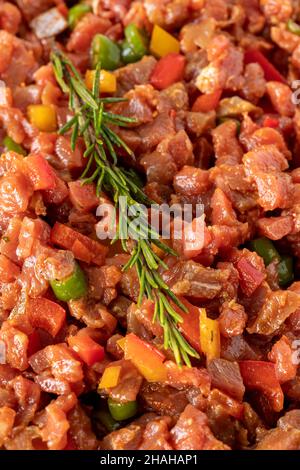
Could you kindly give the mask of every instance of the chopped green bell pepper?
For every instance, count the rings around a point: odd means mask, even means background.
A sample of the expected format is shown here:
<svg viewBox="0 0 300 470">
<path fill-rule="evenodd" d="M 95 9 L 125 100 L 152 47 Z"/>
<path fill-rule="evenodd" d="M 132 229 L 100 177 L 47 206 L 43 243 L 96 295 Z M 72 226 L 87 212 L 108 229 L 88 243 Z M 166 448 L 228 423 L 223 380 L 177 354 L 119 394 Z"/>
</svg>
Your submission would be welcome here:
<svg viewBox="0 0 300 470">
<path fill-rule="evenodd" d="M 120 427 L 120 423 L 117 422 L 111 415 L 108 410 L 100 410 L 95 414 L 95 418 L 108 430 L 106 431 L 112 432 L 116 430 Z"/>
<path fill-rule="evenodd" d="M 122 42 L 121 47 L 121 53 L 122 61 L 124 64 L 128 64 L 137 62 L 139 60 L 139 56 L 135 53 L 133 49 L 128 42 L 126 40 Z"/>
<path fill-rule="evenodd" d="M 84 15 L 92 11 L 92 9 L 90 5 L 84 4 L 78 4 L 70 8 L 70 9 L 68 13 L 68 24 L 70 28 L 70 29 L 74 29 L 77 24 L 81 19 Z"/>
<path fill-rule="evenodd" d="M 293 19 L 290 19 L 287 24 L 287 27 L 288 31 L 299 36 L 300 36 L 300 25 L 292 20 Z"/>
<path fill-rule="evenodd" d="M 135 24 L 129 24 L 125 29 L 124 34 L 125 32 L 125 39 L 126 37 L 125 46 L 122 47 L 126 49 L 128 44 L 129 48 L 133 50 L 132 58 L 135 57 L 137 62 L 139 60 L 146 54 L 147 50 L 146 40 L 144 34 L 139 30 Z"/>
<path fill-rule="evenodd" d="M 108 406 L 111 416 L 117 421 L 123 421 L 128 419 L 136 415 L 137 411 L 137 403 L 136 401 L 132 401 L 124 403 L 117 402 L 109 398 L 108 401 Z"/>
<path fill-rule="evenodd" d="M 53 280 L 49 282 L 55 295 L 57 299 L 62 301 L 69 302 L 67 301 L 78 299 L 85 296 L 87 292 L 88 288 L 86 278 L 84 273 L 76 261 L 75 268 L 73 274 L 66 278 L 62 280 Z"/>
<path fill-rule="evenodd" d="M 289 284 L 294 280 L 293 263 L 293 258 L 289 256 L 282 256 L 282 258 L 278 266 L 278 277 L 279 285 L 283 287 Z"/>
<path fill-rule="evenodd" d="M 8 136 L 6 136 L 3 140 L 3 144 L 8 151 L 12 151 L 24 156 L 28 155 L 27 154 L 26 150 L 19 144 L 16 143 L 13 139 Z"/>
<path fill-rule="evenodd" d="M 251 248 L 259 255 L 264 259 L 264 262 L 267 267 L 273 260 L 277 260 L 279 261 L 281 259 L 279 254 L 271 240 L 265 237 L 261 237 L 263 238 L 256 239 L 251 241 L 250 244 Z"/>
<path fill-rule="evenodd" d="M 94 38 L 92 44 L 92 65 L 95 69 L 99 63 L 104 70 L 114 70 L 119 67 L 121 58 L 121 53 L 118 45 L 111 40 L 107 37 L 101 34 L 97 34 Z"/>
</svg>

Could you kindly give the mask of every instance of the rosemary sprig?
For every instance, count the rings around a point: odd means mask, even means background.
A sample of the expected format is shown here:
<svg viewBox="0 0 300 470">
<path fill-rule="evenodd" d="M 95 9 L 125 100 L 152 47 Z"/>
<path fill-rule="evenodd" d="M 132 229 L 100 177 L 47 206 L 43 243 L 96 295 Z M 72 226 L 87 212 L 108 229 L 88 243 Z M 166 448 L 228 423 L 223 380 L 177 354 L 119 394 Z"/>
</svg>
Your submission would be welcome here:
<svg viewBox="0 0 300 470">
<path fill-rule="evenodd" d="M 100 98 L 100 66 L 96 68 L 92 92 L 88 90 L 81 76 L 70 60 L 60 51 L 54 51 L 51 56 L 52 63 L 57 81 L 63 92 L 69 95 L 69 106 L 75 115 L 59 130 L 60 135 L 71 131 L 71 145 L 74 150 L 78 138 L 83 137 L 86 148 L 84 156 L 88 160 L 82 176 L 83 184 L 92 182 L 96 184 L 98 194 L 103 190 L 110 194 L 119 212 L 119 218 L 115 237 L 113 243 L 120 239 L 125 252 L 130 252 L 130 259 L 123 269 L 126 270 L 135 266 L 139 280 L 140 288 L 138 299 L 138 306 L 144 297 L 154 300 L 155 308 L 153 321 L 158 321 L 164 330 L 164 348 L 172 350 L 177 363 L 191 366 L 190 357 L 199 357 L 197 352 L 192 348 L 179 331 L 178 326 L 183 320 L 180 314 L 175 310 L 174 305 L 183 311 L 187 311 L 185 307 L 162 279 L 158 271 L 159 267 L 168 268 L 152 249 L 154 244 L 166 253 L 177 256 L 170 247 L 159 240 L 159 234 L 150 226 L 146 216 L 143 223 L 136 227 L 132 223 L 136 217 L 122 207 L 121 200 L 125 200 L 129 208 L 141 204 L 148 205 L 152 203 L 143 192 L 137 176 L 132 170 L 126 170 L 118 165 L 117 151 L 121 148 L 134 158 L 133 152 L 112 128 L 113 126 L 126 127 L 136 120 L 113 113 L 106 108 L 108 104 L 124 101 L 124 98 Z M 128 237 L 129 231 L 134 242 L 129 250 Z"/>
</svg>

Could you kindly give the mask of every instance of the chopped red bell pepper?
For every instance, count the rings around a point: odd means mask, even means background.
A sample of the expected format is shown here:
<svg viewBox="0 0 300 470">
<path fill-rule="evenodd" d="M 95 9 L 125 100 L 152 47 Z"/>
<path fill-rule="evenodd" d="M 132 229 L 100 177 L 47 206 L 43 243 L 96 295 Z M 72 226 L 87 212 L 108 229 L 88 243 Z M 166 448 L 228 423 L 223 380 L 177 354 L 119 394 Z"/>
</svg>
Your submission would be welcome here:
<svg viewBox="0 0 300 470">
<path fill-rule="evenodd" d="M 93 366 L 94 364 L 103 360 L 105 356 L 105 352 L 103 347 L 97 343 L 89 336 L 86 334 L 80 333 L 76 335 L 68 337 L 68 341 L 69 345 L 88 366 Z"/>
<path fill-rule="evenodd" d="M 195 112 L 201 112 L 203 113 L 211 111 L 216 109 L 219 103 L 222 94 L 222 90 L 218 90 L 216 91 L 208 94 L 204 94 L 198 97 L 195 101 L 192 107 L 192 111 Z"/>
<path fill-rule="evenodd" d="M 250 361 L 241 361 L 239 364 L 241 373 L 245 387 L 251 390 L 257 390 L 263 392 L 268 397 L 272 404 L 273 409 L 278 412 L 282 410 L 284 401 L 284 395 L 277 377 L 276 372 L 275 364 L 269 362 L 259 361 Z"/>
<path fill-rule="evenodd" d="M 55 337 L 62 327 L 65 321 L 66 315 L 65 309 L 55 302 L 45 298 L 35 298 L 29 300 L 27 306 L 27 311 L 30 322 L 32 326 L 36 328 L 40 328 L 48 332 L 51 336 Z"/>
<path fill-rule="evenodd" d="M 244 60 L 245 64 L 253 63 L 257 63 L 261 66 L 264 71 L 265 77 L 267 81 L 278 81 L 282 83 L 286 83 L 286 80 L 280 73 L 266 57 L 257 49 L 250 48 L 245 51 Z"/>
<path fill-rule="evenodd" d="M 263 121 L 262 125 L 263 127 L 278 128 L 279 126 L 279 120 L 276 118 L 269 116 L 267 116 Z"/>
<path fill-rule="evenodd" d="M 185 64 L 185 57 L 179 54 L 175 53 L 170 53 L 159 60 L 155 67 L 150 79 L 150 83 L 159 90 L 162 90 L 168 87 L 174 83 L 182 80 L 184 72 Z"/>
<path fill-rule="evenodd" d="M 41 348 L 42 350 L 42 345 L 40 336 L 37 330 L 35 330 L 29 335 L 28 336 L 28 343 L 27 354 L 28 358 L 32 355 L 39 351 Z"/>
<path fill-rule="evenodd" d="M 179 328 L 181 332 L 194 349 L 200 353 L 202 352 L 200 344 L 200 325 L 199 321 L 200 315 L 200 308 L 193 305 L 184 298 L 180 296 L 180 300 L 184 306 L 188 309 L 188 312 L 183 312 L 180 308 L 173 304 L 174 309 L 179 313 L 184 322 L 179 324 Z"/>
<path fill-rule="evenodd" d="M 55 223 L 55 224 L 51 232 L 51 240 L 53 244 L 60 246 L 73 252 L 74 256 L 78 259 L 89 264 L 93 263 L 100 266 L 103 265 L 108 251 L 108 248 L 96 241 L 84 235 L 61 223 Z"/>
<path fill-rule="evenodd" d="M 241 257 L 235 265 L 237 270 L 239 274 L 240 286 L 243 292 L 247 296 L 251 296 L 255 291 L 261 284 L 265 278 L 264 274 L 253 266 L 245 257 Z"/>
<path fill-rule="evenodd" d="M 163 382 L 167 377 L 167 371 L 163 362 L 165 358 L 164 354 L 152 345 L 144 341 L 132 333 L 131 333 L 125 337 L 124 346 L 125 359 L 131 360 L 132 362 L 148 382 Z"/>
<path fill-rule="evenodd" d="M 53 169 L 45 159 L 39 154 L 32 154 L 24 159 L 24 163 L 26 164 L 26 168 L 28 176 L 32 183 L 35 190 L 45 190 L 54 189 L 56 185 L 56 175 Z"/>
</svg>

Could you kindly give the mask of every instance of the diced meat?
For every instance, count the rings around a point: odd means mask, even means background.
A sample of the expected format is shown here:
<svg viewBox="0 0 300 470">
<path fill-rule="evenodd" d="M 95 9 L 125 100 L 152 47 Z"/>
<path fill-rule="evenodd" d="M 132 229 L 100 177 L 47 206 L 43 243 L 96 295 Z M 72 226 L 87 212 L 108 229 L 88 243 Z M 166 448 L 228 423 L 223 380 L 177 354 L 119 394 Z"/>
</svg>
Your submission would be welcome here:
<svg viewBox="0 0 300 470">
<path fill-rule="evenodd" d="M 37 410 L 40 403 L 40 387 L 35 383 L 19 375 L 10 382 L 10 386 L 14 391 L 18 403 L 17 412 L 15 419 L 15 425 L 25 426 L 29 424 L 33 418 Z"/>
<path fill-rule="evenodd" d="M 156 418 L 156 414 L 150 414 L 150 413 L 143 416 L 126 427 L 119 430 L 113 432 L 109 434 L 103 439 L 101 447 L 106 450 L 137 450 L 142 441 L 143 433 L 147 423 L 151 421 Z"/>
<path fill-rule="evenodd" d="M 285 0 L 281 1 L 275 0 L 261 0 L 260 3 L 263 11 L 265 15 L 269 22 L 274 23 L 286 22 L 291 17 L 293 10 L 292 0 Z"/>
<path fill-rule="evenodd" d="M 112 112 L 128 117 L 133 118 L 136 120 L 135 126 L 149 122 L 151 122 L 153 118 L 154 110 L 157 99 L 157 92 L 153 89 L 151 85 L 136 85 L 134 89 L 127 92 L 124 96 L 128 101 L 114 105 L 112 108 Z"/>
<path fill-rule="evenodd" d="M 190 166 L 185 166 L 175 175 L 173 185 L 176 193 L 190 197 L 194 197 L 200 195 L 204 193 L 211 187 L 211 183 L 209 179 L 209 175 L 208 171 L 197 168 Z"/>
<path fill-rule="evenodd" d="M 300 307 L 300 295 L 291 291 L 276 291 L 269 294 L 255 321 L 252 326 L 248 328 L 250 334 L 256 333 L 264 335 L 270 335 L 277 331 L 286 319 Z"/>
<path fill-rule="evenodd" d="M 190 405 L 188 405 L 180 417 L 176 425 L 171 431 L 171 442 L 176 450 L 228 450 L 228 447 L 214 437 L 208 425 L 208 421 L 207 417 L 204 413 Z"/>
<path fill-rule="evenodd" d="M 188 12 L 189 0 L 183 0 L 179 2 L 175 0 L 163 0 L 163 2 L 160 0 L 145 0 L 144 4 L 147 16 L 149 20 L 152 24 L 158 24 L 162 27 L 167 28 L 173 28 L 180 27 L 187 18 L 188 16 Z"/>
<path fill-rule="evenodd" d="M 212 381 L 212 386 L 217 388 L 221 390 L 239 401 L 242 401 L 245 390 L 238 363 L 234 362 L 230 362 L 225 359 L 214 359 L 208 363 L 208 371 Z"/>
<path fill-rule="evenodd" d="M 285 415 L 280 418 L 277 423 L 278 427 L 284 430 L 289 430 L 293 428 L 299 429 L 300 425 L 299 418 L 300 420 L 300 415 L 299 410 L 295 409 L 295 410 L 288 411 Z"/>
<path fill-rule="evenodd" d="M 243 55 L 242 51 L 232 45 L 229 39 L 224 35 L 217 35 L 211 40 L 208 50 L 208 59 L 211 63 L 201 71 L 197 79 L 196 85 L 202 93 L 212 93 L 219 89 L 228 89 L 235 91 L 241 88 L 243 84 L 243 79 L 242 75 L 243 71 Z"/>
<path fill-rule="evenodd" d="M 213 427 L 218 428 L 218 416 L 222 422 L 221 417 L 231 416 L 239 420 L 243 417 L 244 411 L 244 404 L 243 404 L 232 398 L 228 395 L 224 393 L 217 389 L 213 389 L 210 393 L 208 399 L 208 414 L 211 423 Z M 224 439 L 224 435 L 221 428 L 220 436 Z"/>
<path fill-rule="evenodd" d="M 269 354 L 269 359 L 276 363 L 276 373 L 280 383 L 283 383 L 293 379 L 296 375 L 297 371 L 297 364 L 293 363 L 293 350 L 291 346 L 290 342 L 286 336 L 282 336 L 274 345 L 271 350 Z"/>
<path fill-rule="evenodd" d="M 223 164 L 232 165 L 238 164 L 242 162 L 243 151 L 237 139 L 236 134 L 237 127 L 235 122 L 230 120 L 218 126 L 212 131 L 213 141 L 216 158 L 216 164 L 219 165 Z"/>
<path fill-rule="evenodd" d="M 37 450 L 32 442 L 40 437 L 38 432 L 36 426 L 29 426 L 25 428 L 18 431 L 14 434 L 13 438 L 9 439 L 6 439 L 5 446 L 6 450 Z"/>
<path fill-rule="evenodd" d="M 216 27 L 216 21 L 212 18 L 208 18 L 203 20 L 198 23 L 189 23 L 184 26 L 181 30 L 180 37 L 181 35 L 181 47 L 183 52 L 187 53 L 196 52 L 200 48 L 206 48 L 209 42 L 213 37 Z"/>
<path fill-rule="evenodd" d="M 223 166 L 213 168 L 210 172 L 210 178 L 211 182 L 214 182 L 217 187 L 220 187 L 233 203 L 233 206 L 243 213 L 251 209 L 256 206 L 255 195 L 253 186 L 247 179 L 243 165 L 221 165 Z"/>
<path fill-rule="evenodd" d="M 15 416 L 15 411 L 7 406 L 4 406 L 0 408 L 0 423 L 1 421 L 0 430 L 0 444 L 2 448 L 6 438 L 9 438 L 13 428 Z"/>
<path fill-rule="evenodd" d="M 76 405 L 68 414 L 68 421 L 70 425 L 70 434 L 76 445 L 76 448 L 80 450 L 95 450 L 97 447 L 97 440 L 95 435 L 92 429 L 91 422 L 89 417 L 80 405 Z"/>
<path fill-rule="evenodd" d="M 132 89 L 136 85 L 144 85 L 149 83 L 150 77 L 153 71 L 157 61 L 153 56 L 144 56 L 140 61 L 133 64 L 130 64 L 122 68 L 120 68 L 115 72 L 117 80 L 118 86 L 118 91 L 124 93 Z"/>
<path fill-rule="evenodd" d="M 80 142 L 76 145 L 75 151 L 72 151 L 71 146 L 70 139 L 66 136 L 59 136 L 55 141 L 55 152 L 58 159 L 53 161 L 53 166 L 60 170 L 66 169 L 71 170 L 79 169 L 83 168 L 84 164 L 83 157 L 83 150 L 82 146 Z M 55 153 L 50 151 L 49 153 Z"/>
<path fill-rule="evenodd" d="M 55 0 L 18 0 L 15 2 L 19 5 L 18 6 L 24 15 L 27 21 L 28 21 L 45 11 L 49 8 L 55 4 Z"/>
<path fill-rule="evenodd" d="M 161 91 L 158 97 L 157 109 L 159 113 L 175 110 L 177 111 L 188 110 L 189 103 L 189 99 L 186 87 L 183 82 L 178 82 Z"/>
<path fill-rule="evenodd" d="M 8 2 L 3 2 L 0 6 L 0 28 L 12 34 L 16 34 L 18 32 L 21 21 L 21 14 L 18 8 L 14 5 Z"/>
<path fill-rule="evenodd" d="M 212 6 L 211 2 L 209 0 L 205 0 L 204 3 L 204 9 L 205 15 L 206 15 L 215 19 L 218 21 L 226 21 L 228 18 L 228 6 L 226 0 L 216 0 Z M 197 8 L 197 0 L 195 3 L 195 8 Z"/>
<path fill-rule="evenodd" d="M 211 205 L 212 211 L 211 220 L 214 225 L 220 225 L 237 226 L 238 222 L 235 212 L 232 207 L 232 204 L 223 191 L 219 188 L 217 188 L 214 193 L 211 199 Z"/>
<path fill-rule="evenodd" d="M 5 342 L 6 348 L 6 360 L 9 365 L 14 368 L 22 371 L 27 369 L 28 365 L 27 354 L 27 350 L 29 341 L 27 335 L 13 326 L 11 326 L 9 322 L 3 322 L 0 332 L 0 339 Z"/>
<path fill-rule="evenodd" d="M 245 294 L 249 296 L 253 294 L 255 291 L 262 283 L 265 278 L 265 274 L 259 271 L 248 261 L 244 258 L 241 258 L 238 262 L 236 266 L 239 273 L 240 280 L 240 284 L 241 288 Z"/>
<path fill-rule="evenodd" d="M 135 401 L 139 392 L 143 379 L 134 365 L 130 361 L 124 360 L 113 362 L 113 366 L 121 366 L 121 370 L 119 378 L 119 384 L 113 388 L 109 389 L 109 396 L 114 400 L 118 402 L 124 402 Z"/>
<path fill-rule="evenodd" d="M 162 417 L 162 418 L 154 420 L 148 423 L 144 431 L 143 438 L 141 445 L 139 446 L 139 450 L 173 450 L 173 449 L 169 442 L 170 437 L 169 432 L 169 427 L 171 423 L 170 419 L 166 417 Z"/>
<path fill-rule="evenodd" d="M 278 217 L 262 218 L 258 220 L 258 223 L 257 223 L 260 234 L 272 240 L 279 240 L 287 235 L 292 232 L 294 226 L 292 217 L 288 216 L 280 216 Z"/>
<path fill-rule="evenodd" d="M 54 344 L 46 347 L 30 357 L 30 364 L 33 370 L 38 374 L 43 372 L 49 370 L 55 378 L 65 380 L 71 383 L 75 383 L 83 379 L 83 373 L 81 363 L 76 359 L 71 349 L 64 344 Z"/>
<path fill-rule="evenodd" d="M 68 183 L 71 201 L 76 208 L 80 211 L 89 212 L 96 208 L 100 203 L 99 199 L 96 194 L 96 189 L 94 184 L 87 184 L 83 185 L 81 180 L 73 181 Z"/>
<path fill-rule="evenodd" d="M 165 139 L 158 145 L 157 150 L 162 153 L 166 152 L 170 154 L 178 169 L 180 169 L 185 165 L 192 164 L 194 159 L 192 143 L 188 136 L 184 130 L 181 130 L 175 135 Z"/>
<path fill-rule="evenodd" d="M 186 389 L 192 387 L 199 389 L 204 396 L 207 396 L 210 390 L 210 379 L 209 375 L 205 369 L 193 367 L 189 367 L 183 366 L 180 369 L 174 362 L 170 361 L 166 361 L 165 365 L 167 369 L 167 378 L 166 383 L 174 388 L 180 389 Z"/>
<path fill-rule="evenodd" d="M 11 35 L 2 29 L 0 36 L 1 52 L 1 62 L 0 71 L 2 80 L 4 80 L 5 84 L 10 87 L 14 87 L 25 82 L 30 79 L 37 67 L 37 65 L 31 44 Z"/>
<path fill-rule="evenodd" d="M 161 326 L 157 321 L 153 321 L 154 313 L 154 304 L 151 300 L 145 299 L 142 303 L 140 307 L 134 305 L 129 309 L 134 310 L 134 314 L 137 319 L 147 330 L 151 332 L 156 336 L 162 336 L 163 331 Z"/>
<path fill-rule="evenodd" d="M 244 329 L 246 325 L 247 315 L 243 306 L 239 304 L 233 300 L 229 302 L 224 302 L 221 306 L 220 311 L 220 315 L 218 319 L 221 334 L 225 337 L 230 337 L 237 336 L 243 334 Z"/>
<path fill-rule="evenodd" d="M 300 431 L 296 429 L 286 431 L 281 429 L 276 428 L 270 431 L 261 439 L 256 447 L 256 450 L 300 450 Z"/>
<path fill-rule="evenodd" d="M 169 113 L 161 113 L 151 122 L 141 126 L 138 129 L 138 133 L 142 140 L 140 148 L 142 152 L 146 151 L 145 152 L 153 150 L 166 136 L 170 136 L 175 134 L 175 127 L 174 118 L 170 117 Z"/>
<path fill-rule="evenodd" d="M 264 72 L 262 68 L 259 64 L 255 63 L 251 63 L 246 65 L 245 70 L 245 82 L 243 88 L 243 95 L 245 99 L 256 104 L 259 99 L 263 97 L 266 91 L 266 82 Z"/>
<path fill-rule="evenodd" d="M 109 333 L 112 333 L 115 329 L 117 321 L 109 312 L 105 306 L 100 303 L 96 303 L 92 300 L 90 301 L 84 298 L 77 300 L 71 300 L 69 303 L 69 307 L 71 315 L 75 317 L 76 319 L 84 322 L 88 327 L 95 328 L 102 328 Z"/>
<path fill-rule="evenodd" d="M 141 395 L 145 408 L 149 411 L 155 412 L 169 416 L 177 416 L 183 412 L 188 403 L 188 400 L 185 391 L 179 391 L 174 389 L 169 386 L 164 385 L 156 383 L 150 384 L 144 384 L 141 390 Z"/>
<path fill-rule="evenodd" d="M 39 39 L 43 39 L 58 35 L 64 31 L 67 27 L 67 22 L 65 16 L 60 12 L 58 8 L 53 8 L 41 14 L 33 19 L 30 24 L 31 27 Z"/>
<path fill-rule="evenodd" d="M 147 179 L 150 183 L 156 182 L 162 184 L 170 184 L 177 172 L 177 167 L 171 155 L 167 153 L 161 153 L 154 151 L 155 152 L 143 156 L 140 162 L 146 171 Z"/>
<path fill-rule="evenodd" d="M 199 112 L 187 112 L 186 117 L 186 126 L 188 131 L 194 135 L 199 136 L 203 134 L 211 129 L 215 126 L 216 114 L 217 113 L 213 110 L 205 113 Z"/>
<path fill-rule="evenodd" d="M 282 134 L 276 129 L 269 127 L 262 127 L 264 128 L 254 129 L 249 132 L 242 132 L 240 138 L 242 142 L 246 147 L 249 151 L 262 146 L 275 145 L 280 152 L 282 152 L 287 159 L 290 159 L 290 152 L 288 149 Z"/>
<path fill-rule="evenodd" d="M 246 153 L 243 158 L 243 163 L 244 163 L 247 175 L 251 176 L 252 175 L 259 171 L 264 172 L 277 172 L 286 170 L 288 168 L 288 164 L 286 159 L 282 153 L 273 145 L 267 146 L 262 146 L 255 150 L 251 152 Z"/>
<path fill-rule="evenodd" d="M 188 261 L 186 262 L 180 262 L 173 266 L 171 270 L 165 272 L 163 275 L 164 280 L 171 286 L 174 293 L 180 295 L 204 299 L 212 299 L 220 295 L 230 275 L 230 271 L 225 269 L 224 270 L 218 269 L 206 268 L 199 264 L 193 261 Z"/>
<path fill-rule="evenodd" d="M 65 448 L 67 444 L 67 433 L 70 427 L 66 413 L 72 409 L 76 402 L 76 398 L 71 395 L 65 396 L 63 400 L 58 399 L 52 402 L 45 408 L 44 415 L 42 422 L 41 433 L 42 440 L 47 443 L 48 450 L 61 450 Z"/>
<path fill-rule="evenodd" d="M 283 154 L 273 145 L 266 145 L 268 146 L 263 146 L 244 155 L 243 160 L 247 176 L 254 182 L 257 188 L 258 196 L 258 203 L 266 210 L 273 210 L 276 208 L 283 208 L 288 207 L 290 203 L 291 181 L 290 176 L 282 172 L 289 166 Z"/>
<path fill-rule="evenodd" d="M 50 227 L 43 220 L 39 219 L 31 219 L 27 217 L 24 217 L 20 230 L 19 237 L 19 241 L 16 252 L 18 258 L 23 259 L 27 258 L 34 254 L 34 245 L 38 239 L 42 244 L 46 244 L 50 239 Z"/>
<path fill-rule="evenodd" d="M 295 112 L 295 106 L 292 99 L 292 92 L 290 88 L 286 85 L 278 82 L 279 81 L 271 81 L 267 83 L 266 89 L 272 103 L 275 109 L 280 115 L 285 116 L 293 116 Z"/>
</svg>

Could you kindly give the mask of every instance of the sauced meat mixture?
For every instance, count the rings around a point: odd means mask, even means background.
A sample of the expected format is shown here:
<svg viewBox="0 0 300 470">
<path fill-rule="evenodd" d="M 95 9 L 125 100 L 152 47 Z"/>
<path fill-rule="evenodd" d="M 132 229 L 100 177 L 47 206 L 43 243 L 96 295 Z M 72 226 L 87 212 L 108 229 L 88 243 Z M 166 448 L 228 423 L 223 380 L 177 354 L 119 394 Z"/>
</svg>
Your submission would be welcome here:
<svg viewBox="0 0 300 470">
<path fill-rule="evenodd" d="M 298 107 L 300 70 L 300 7 L 295 0 L 87 0 L 79 3 L 60 0 L 0 1 L 0 370 L 0 448 L 10 450 L 70 450 L 119 449 L 173 450 L 300 449 L 300 373 L 299 369 L 300 299 L 300 112 Z M 119 242 L 113 245 L 97 237 L 100 219 L 97 213 L 98 206 L 115 203 L 104 187 L 99 195 L 93 182 L 82 185 L 81 176 L 87 164 L 85 140 L 79 135 L 74 143 L 70 132 L 58 132 L 73 116 L 68 97 L 55 75 L 50 53 L 55 50 L 63 51 L 89 85 L 97 63 L 101 63 L 101 96 L 127 99 L 109 104 L 112 113 L 135 119 L 127 126 L 113 126 L 135 157 L 119 148 L 120 164 L 135 170 L 141 177 L 144 193 L 158 204 L 203 205 L 205 214 L 201 238 L 187 233 L 179 240 L 172 236 L 165 242 L 177 252 L 177 257 L 153 247 L 166 264 L 159 271 L 164 282 L 186 307 L 177 329 L 199 356 L 186 365 L 178 365 L 173 350 L 164 348 L 164 328 L 155 314 L 154 302 L 147 298 L 139 299 L 140 280 L 135 266 L 123 270 L 130 257 Z"/>
</svg>

